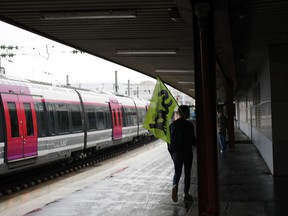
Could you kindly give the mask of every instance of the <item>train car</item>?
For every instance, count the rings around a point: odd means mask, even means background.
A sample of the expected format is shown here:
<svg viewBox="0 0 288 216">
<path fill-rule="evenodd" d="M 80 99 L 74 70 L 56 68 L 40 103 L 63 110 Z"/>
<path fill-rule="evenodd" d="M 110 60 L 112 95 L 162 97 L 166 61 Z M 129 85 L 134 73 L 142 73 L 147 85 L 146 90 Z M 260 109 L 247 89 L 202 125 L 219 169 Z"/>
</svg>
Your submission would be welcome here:
<svg viewBox="0 0 288 216">
<path fill-rule="evenodd" d="M 76 159 L 95 152 L 100 149 L 106 148 L 132 141 L 137 141 L 149 135 L 148 131 L 142 128 L 142 124 L 147 110 L 148 102 L 139 99 L 135 99 L 100 93 L 95 91 L 63 87 L 59 87 L 18 80 L 13 80 L 3 77 L 0 80 L 0 175 L 6 174 L 46 164 L 65 159 Z"/>
</svg>

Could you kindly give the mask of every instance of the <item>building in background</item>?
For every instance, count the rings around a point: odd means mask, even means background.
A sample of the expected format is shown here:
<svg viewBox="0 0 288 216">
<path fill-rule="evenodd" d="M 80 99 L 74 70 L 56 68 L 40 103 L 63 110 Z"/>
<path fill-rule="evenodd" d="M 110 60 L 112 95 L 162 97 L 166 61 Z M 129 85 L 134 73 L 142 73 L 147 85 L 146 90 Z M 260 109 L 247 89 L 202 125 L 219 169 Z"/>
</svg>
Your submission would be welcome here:
<svg viewBox="0 0 288 216">
<path fill-rule="evenodd" d="M 139 83 L 130 83 L 128 80 L 127 83 L 117 83 L 117 94 L 125 96 L 127 96 L 145 99 L 145 100 L 149 100 L 153 97 L 152 96 L 156 82 L 150 81 L 143 81 Z M 115 94 L 116 92 L 116 87 L 115 83 L 111 82 L 107 83 L 85 83 L 81 84 L 81 88 L 93 89 L 104 92 L 107 92 Z M 184 105 L 194 106 L 195 104 L 195 100 L 189 96 L 171 87 L 167 86 L 167 87 L 173 96 L 177 101 L 178 105 Z"/>
</svg>

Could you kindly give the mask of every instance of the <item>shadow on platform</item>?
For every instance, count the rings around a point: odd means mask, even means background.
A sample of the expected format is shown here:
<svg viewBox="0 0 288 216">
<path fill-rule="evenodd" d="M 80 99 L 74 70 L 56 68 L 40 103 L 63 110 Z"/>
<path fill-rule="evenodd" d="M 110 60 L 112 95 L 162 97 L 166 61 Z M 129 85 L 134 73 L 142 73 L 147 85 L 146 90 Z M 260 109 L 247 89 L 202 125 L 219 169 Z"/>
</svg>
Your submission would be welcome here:
<svg viewBox="0 0 288 216">
<path fill-rule="evenodd" d="M 288 178 L 284 177 L 280 178 L 272 176 L 260 154 L 255 146 L 244 133 L 237 129 L 235 131 L 235 148 L 221 154 L 219 154 L 219 189 L 221 205 L 221 215 L 234 216 L 243 216 L 247 215 L 260 216 L 288 216 L 288 209 L 286 199 L 288 191 Z"/>
<path fill-rule="evenodd" d="M 229 149 L 223 153 L 219 153 L 218 164 L 220 207 L 220 215 L 225 216 L 287 216 L 288 214 L 287 196 L 288 192 L 288 177 L 273 177 L 270 172 L 260 154 L 255 146 L 245 134 L 237 128 L 235 128 L 235 149 Z M 196 201 L 192 204 L 196 206 L 189 209 L 187 215 L 198 215 L 198 200 L 196 197 Z"/>
</svg>

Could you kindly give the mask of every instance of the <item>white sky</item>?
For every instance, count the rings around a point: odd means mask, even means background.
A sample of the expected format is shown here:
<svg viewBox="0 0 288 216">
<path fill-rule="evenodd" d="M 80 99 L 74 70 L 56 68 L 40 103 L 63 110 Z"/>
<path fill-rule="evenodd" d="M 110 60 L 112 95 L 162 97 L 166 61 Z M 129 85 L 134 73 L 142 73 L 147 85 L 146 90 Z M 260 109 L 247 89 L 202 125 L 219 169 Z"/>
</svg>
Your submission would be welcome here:
<svg viewBox="0 0 288 216">
<path fill-rule="evenodd" d="M 4 67 L 7 75 L 11 75 L 45 82 L 51 82 L 55 84 L 66 84 L 66 75 L 69 75 L 69 81 L 71 84 L 78 85 L 88 82 L 103 83 L 109 82 L 110 83 L 115 81 L 115 70 L 118 74 L 118 83 L 127 83 L 130 79 L 130 83 L 140 83 L 141 81 L 150 80 L 154 81 L 154 79 L 140 73 L 91 55 L 87 54 L 73 54 L 72 52 L 74 49 L 56 42 L 52 41 L 10 25 L 0 21 L 0 45 L 13 46 L 18 46 L 18 49 L 8 50 L 0 49 L 0 55 L 6 53 L 13 53 L 17 55 L 13 57 L 1 57 L 1 67 Z"/>
</svg>

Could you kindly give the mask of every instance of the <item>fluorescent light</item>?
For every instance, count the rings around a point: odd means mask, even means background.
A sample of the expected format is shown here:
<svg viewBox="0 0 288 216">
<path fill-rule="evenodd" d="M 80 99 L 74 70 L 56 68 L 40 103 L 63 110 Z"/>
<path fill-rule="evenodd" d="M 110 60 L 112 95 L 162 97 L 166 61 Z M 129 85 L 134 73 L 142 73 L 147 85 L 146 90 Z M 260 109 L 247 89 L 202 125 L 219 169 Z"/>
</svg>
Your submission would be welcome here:
<svg viewBox="0 0 288 216">
<path fill-rule="evenodd" d="M 134 18 L 138 17 L 135 11 L 117 10 L 111 10 L 107 11 L 96 11 L 68 12 L 47 12 L 42 14 L 41 18 L 44 20 L 61 20 L 80 19 L 104 19 L 123 18 Z"/>
<path fill-rule="evenodd" d="M 194 71 L 195 70 L 181 69 L 156 69 L 155 72 L 158 73 L 193 73 Z"/>
<path fill-rule="evenodd" d="M 178 84 L 194 84 L 194 82 L 190 81 L 178 81 Z"/>
<path fill-rule="evenodd" d="M 120 50 L 116 50 L 116 54 L 121 55 L 154 55 L 173 55 L 177 54 L 177 50 L 175 49 L 154 49 L 146 50 L 134 49 L 136 50 L 130 49 L 118 49 Z"/>
</svg>

